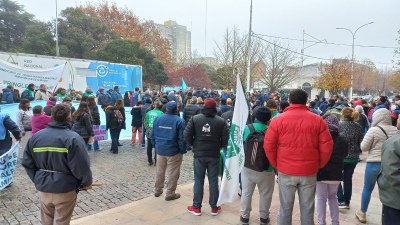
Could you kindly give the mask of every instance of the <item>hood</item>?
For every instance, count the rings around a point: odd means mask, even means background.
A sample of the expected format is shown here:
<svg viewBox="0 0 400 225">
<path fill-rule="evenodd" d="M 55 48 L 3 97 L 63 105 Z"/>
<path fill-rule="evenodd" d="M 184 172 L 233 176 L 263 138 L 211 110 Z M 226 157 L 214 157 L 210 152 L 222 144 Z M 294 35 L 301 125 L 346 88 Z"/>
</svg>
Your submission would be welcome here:
<svg viewBox="0 0 400 225">
<path fill-rule="evenodd" d="M 381 108 L 374 112 L 372 116 L 372 122 L 371 126 L 374 127 L 380 125 L 390 125 L 392 124 L 390 115 L 390 111 L 385 108 Z"/>
<path fill-rule="evenodd" d="M 6 89 L 3 89 L 3 93 L 6 92 L 12 92 L 12 90 L 8 88 L 4 88 Z"/>
<path fill-rule="evenodd" d="M 55 101 L 47 100 L 46 105 L 48 107 L 52 107 L 56 105 L 56 102 Z"/>
</svg>

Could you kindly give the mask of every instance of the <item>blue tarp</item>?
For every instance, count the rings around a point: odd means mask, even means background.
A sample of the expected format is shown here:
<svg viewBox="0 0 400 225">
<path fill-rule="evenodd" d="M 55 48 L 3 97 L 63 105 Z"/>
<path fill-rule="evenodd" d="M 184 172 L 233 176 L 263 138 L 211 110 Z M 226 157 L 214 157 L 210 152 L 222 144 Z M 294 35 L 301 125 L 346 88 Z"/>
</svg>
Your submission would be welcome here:
<svg viewBox="0 0 400 225">
<path fill-rule="evenodd" d="M 131 125 L 132 117 L 130 113 L 132 108 L 130 107 L 125 107 L 126 117 L 126 130 L 122 130 L 121 133 L 120 138 L 131 138 L 132 134 Z M 16 117 L 18 109 L 19 103 L 15 103 L 13 104 L 2 104 L 0 105 L 1 111 L 2 112 L 9 114 L 12 120 L 16 122 Z M 104 111 L 101 108 L 101 106 L 98 106 L 100 114 L 101 124 L 104 125 L 106 120 Z M 40 100 L 36 100 L 38 101 L 33 101 L 31 102 L 31 106 L 32 108 L 37 105 L 46 106 L 46 101 Z M 79 105 L 79 102 L 73 102 L 72 105 L 77 109 Z M 56 103 L 61 103 L 60 101 Z"/>
</svg>

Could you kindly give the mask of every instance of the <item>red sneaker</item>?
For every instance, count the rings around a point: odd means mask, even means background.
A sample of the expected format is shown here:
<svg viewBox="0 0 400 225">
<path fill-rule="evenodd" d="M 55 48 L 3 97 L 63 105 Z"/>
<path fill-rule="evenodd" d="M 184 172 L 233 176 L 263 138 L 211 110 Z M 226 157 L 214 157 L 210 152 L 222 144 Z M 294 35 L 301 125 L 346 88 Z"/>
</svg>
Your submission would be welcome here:
<svg viewBox="0 0 400 225">
<path fill-rule="evenodd" d="M 195 208 L 192 206 L 188 206 L 187 208 L 188 212 L 192 213 L 193 215 L 200 216 L 201 214 L 201 208 Z"/>
<path fill-rule="evenodd" d="M 211 213 L 212 216 L 214 216 L 218 215 L 221 210 L 221 206 L 219 206 L 215 208 L 212 208 Z"/>
</svg>

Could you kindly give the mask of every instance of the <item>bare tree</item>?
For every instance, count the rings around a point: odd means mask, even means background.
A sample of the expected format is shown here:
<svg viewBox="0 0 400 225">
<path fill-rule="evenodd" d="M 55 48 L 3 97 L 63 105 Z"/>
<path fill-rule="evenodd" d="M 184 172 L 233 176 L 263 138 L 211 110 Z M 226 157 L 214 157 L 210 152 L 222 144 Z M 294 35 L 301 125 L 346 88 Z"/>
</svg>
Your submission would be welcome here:
<svg viewBox="0 0 400 225">
<path fill-rule="evenodd" d="M 297 73 L 300 63 L 299 59 L 293 50 L 291 50 L 289 44 L 282 44 L 277 40 L 267 41 L 266 48 L 266 53 L 263 59 L 263 63 L 265 64 L 266 70 L 265 76 L 260 78 L 260 82 L 269 87 L 271 91 L 275 91 L 284 86 L 294 81 L 298 78 L 298 73 Z"/>
</svg>

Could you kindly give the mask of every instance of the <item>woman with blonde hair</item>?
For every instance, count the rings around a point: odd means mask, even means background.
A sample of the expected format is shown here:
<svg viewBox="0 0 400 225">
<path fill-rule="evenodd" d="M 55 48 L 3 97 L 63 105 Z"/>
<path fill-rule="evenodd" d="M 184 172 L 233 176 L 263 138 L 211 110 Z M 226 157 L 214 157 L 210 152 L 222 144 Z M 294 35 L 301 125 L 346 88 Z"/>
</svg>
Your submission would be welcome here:
<svg viewBox="0 0 400 225">
<path fill-rule="evenodd" d="M 203 109 L 204 107 L 204 103 L 202 98 L 200 97 L 198 97 L 197 100 L 196 104 L 201 108 L 199 109 Z"/>
<path fill-rule="evenodd" d="M 349 107 L 344 107 L 341 112 L 342 116 L 339 125 L 339 133 L 348 139 L 348 153 L 344 160 L 343 173 L 343 188 L 341 183 L 339 184 L 337 196 L 338 196 L 339 208 L 342 209 L 350 209 L 350 202 L 352 194 L 352 177 L 356 166 L 358 162 L 359 156 L 361 150 L 360 147 L 363 137 L 364 132 L 361 126 L 356 122 L 359 118 L 359 113 L 355 110 Z"/>
</svg>

